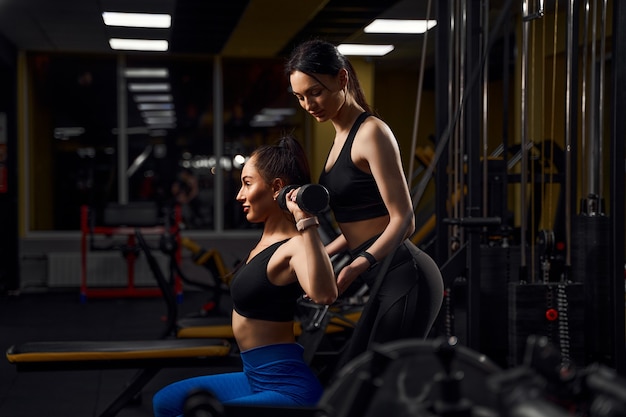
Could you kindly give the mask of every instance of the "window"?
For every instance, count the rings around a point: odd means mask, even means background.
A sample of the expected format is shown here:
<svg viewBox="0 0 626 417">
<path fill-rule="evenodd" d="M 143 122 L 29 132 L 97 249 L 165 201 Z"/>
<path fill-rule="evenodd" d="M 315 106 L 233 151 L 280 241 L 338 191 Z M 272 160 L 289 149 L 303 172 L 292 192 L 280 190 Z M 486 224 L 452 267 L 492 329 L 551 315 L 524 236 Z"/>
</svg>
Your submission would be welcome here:
<svg viewBox="0 0 626 417">
<path fill-rule="evenodd" d="M 288 90 L 288 81 L 283 71 L 283 61 L 279 59 L 227 59 L 215 61 L 211 58 L 140 55 L 136 56 L 33 53 L 28 56 L 29 87 L 28 116 L 28 177 L 30 217 L 29 230 L 40 231 L 79 230 L 81 205 L 89 205 L 97 210 L 112 202 L 155 201 L 165 207 L 177 202 L 182 207 L 184 228 L 211 231 L 246 229 L 256 227 L 247 223 L 235 196 L 239 188 L 241 162 L 259 145 L 273 142 L 285 133 L 294 133 L 301 138 L 302 115 Z M 161 69 L 158 77 L 144 73 L 127 74 L 129 70 Z M 215 83 L 221 79 L 221 97 L 215 97 Z M 159 94 L 169 96 L 166 100 L 157 99 Z M 215 77 L 216 64 L 222 76 Z"/>
</svg>

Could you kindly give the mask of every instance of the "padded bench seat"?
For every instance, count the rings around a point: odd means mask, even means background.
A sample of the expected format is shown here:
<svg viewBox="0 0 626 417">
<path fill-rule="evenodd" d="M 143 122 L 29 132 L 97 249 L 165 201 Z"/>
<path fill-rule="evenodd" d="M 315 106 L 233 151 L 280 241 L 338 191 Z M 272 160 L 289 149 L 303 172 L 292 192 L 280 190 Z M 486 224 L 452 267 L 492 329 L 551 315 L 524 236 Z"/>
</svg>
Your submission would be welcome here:
<svg viewBox="0 0 626 417">
<path fill-rule="evenodd" d="M 185 366 L 192 361 L 195 363 L 221 359 L 226 363 L 231 350 L 231 345 L 228 341 L 211 339 L 187 339 L 183 340 L 173 339 L 171 340 L 111 341 L 46 341 L 28 342 L 11 346 L 6 353 L 7 360 L 16 366 L 19 371 L 67 370 L 72 369 L 107 369 L 157 367 L 168 367 Z"/>
<path fill-rule="evenodd" d="M 138 371 L 112 403 L 101 413 L 99 417 L 115 417 L 162 368 L 212 365 L 241 369 L 241 360 L 238 354 L 231 353 L 231 345 L 228 341 L 212 339 L 162 339 L 160 340 L 125 341 L 48 341 L 28 342 L 11 346 L 6 353 L 7 360 L 14 365 L 19 372 L 58 371 L 104 369 L 137 369 Z"/>
<path fill-rule="evenodd" d="M 225 316 L 221 317 L 196 317 L 184 318 L 177 321 L 176 326 L 176 337 L 180 339 L 209 338 L 234 339 L 230 316 Z"/>
</svg>

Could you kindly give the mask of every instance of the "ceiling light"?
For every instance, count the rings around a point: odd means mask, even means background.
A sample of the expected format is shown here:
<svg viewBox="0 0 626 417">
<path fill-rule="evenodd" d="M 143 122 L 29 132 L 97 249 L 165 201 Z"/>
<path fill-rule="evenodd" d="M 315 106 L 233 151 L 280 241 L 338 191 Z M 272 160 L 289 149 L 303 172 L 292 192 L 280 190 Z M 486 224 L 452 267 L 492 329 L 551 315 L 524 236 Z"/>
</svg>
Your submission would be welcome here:
<svg viewBox="0 0 626 417">
<path fill-rule="evenodd" d="M 139 105 L 138 103 L 138 109 L 141 111 L 167 110 L 171 110 L 175 109 L 173 103 L 140 103 Z"/>
<path fill-rule="evenodd" d="M 160 129 L 174 129 L 176 128 L 176 124 L 174 123 L 165 123 L 161 124 L 152 124 L 148 127 L 151 129 L 159 130 Z"/>
<path fill-rule="evenodd" d="M 292 108 L 264 108 L 261 110 L 261 114 L 271 115 L 288 116 L 294 115 L 296 113 L 296 109 Z"/>
<path fill-rule="evenodd" d="M 125 77 L 130 78 L 166 78 L 170 75 L 167 68 L 127 68 L 124 72 Z"/>
<path fill-rule="evenodd" d="M 263 114 L 258 114 L 254 115 L 253 120 L 255 122 L 277 122 L 282 120 L 283 116 L 279 115 Z"/>
<path fill-rule="evenodd" d="M 421 34 L 432 28 L 437 24 L 436 20 L 412 20 L 390 19 L 376 19 L 371 24 L 364 28 L 364 33 L 378 33 L 401 34 Z"/>
<path fill-rule="evenodd" d="M 146 102 L 150 103 L 157 102 L 171 102 L 174 100 L 173 99 L 172 95 L 166 94 L 157 94 L 159 95 L 151 94 L 140 94 L 134 96 L 135 101 L 139 103 L 142 102 Z"/>
<path fill-rule="evenodd" d="M 149 125 L 155 125 L 172 124 L 176 122 L 176 117 L 146 117 L 145 119 L 144 117 L 144 122 Z"/>
<path fill-rule="evenodd" d="M 390 52 L 394 49 L 394 45 L 379 45 L 357 44 L 341 44 L 337 46 L 340 53 L 344 55 L 350 55 L 373 56 L 383 56 Z"/>
<path fill-rule="evenodd" d="M 171 15 L 167 14 L 128 13 L 116 12 L 103 12 L 102 15 L 105 25 L 110 26 L 136 27 L 151 28 L 169 28 L 171 25 Z"/>
<path fill-rule="evenodd" d="M 164 40 L 133 39 L 110 38 L 109 41 L 110 47 L 115 50 L 125 50 L 148 51 L 168 51 L 168 41 Z"/>
<path fill-rule="evenodd" d="M 131 92 L 170 92 L 170 83 L 131 83 L 127 86 Z"/>
<path fill-rule="evenodd" d="M 141 116 L 145 118 L 150 117 L 170 117 L 175 116 L 175 112 L 172 110 L 163 110 L 159 111 L 143 111 L 141 112 Z"/>
<path fill-rule="evenodd" d="M 71 137 L 75 137 L 80 136 L 85 133 L 85 129 L 82 127 L 60 127 L 54 129 L 54 137 L 57 139 L 66 140 Z"/>
</svg>

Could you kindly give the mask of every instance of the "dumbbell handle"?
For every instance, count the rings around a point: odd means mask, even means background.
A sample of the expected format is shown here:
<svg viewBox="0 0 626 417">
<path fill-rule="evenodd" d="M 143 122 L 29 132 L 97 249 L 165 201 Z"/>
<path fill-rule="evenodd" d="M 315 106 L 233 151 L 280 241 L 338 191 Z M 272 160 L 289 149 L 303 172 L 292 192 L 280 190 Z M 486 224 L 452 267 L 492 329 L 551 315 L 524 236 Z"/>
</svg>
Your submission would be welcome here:
<svg viewBox="0 0 626 417">
<path fill-rule="evenodd" d="M 293 184 L 283 187 L 280 191 L 277 199 L 280 207 L 284 210 L 287 210 L 286 198 L 286 194 L 290 191 L 299 187 L 296 197 L 296 202 L 301 209 L 312 214 L 318 214 L 323 212 L 327 209 L 329 201 L 329 194 L 327 189 L 323 186 L 318 184 L 294 185 Z"/>
</svg>

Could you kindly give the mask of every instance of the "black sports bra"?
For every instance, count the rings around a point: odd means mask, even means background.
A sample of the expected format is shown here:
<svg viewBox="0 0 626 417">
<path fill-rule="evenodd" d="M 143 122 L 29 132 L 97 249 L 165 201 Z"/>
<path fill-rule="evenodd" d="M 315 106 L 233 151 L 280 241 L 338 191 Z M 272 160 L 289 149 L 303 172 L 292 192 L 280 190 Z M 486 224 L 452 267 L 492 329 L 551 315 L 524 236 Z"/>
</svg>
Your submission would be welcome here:
<svg viewBox="0 0 626 417">
<path fill-rule="evenodd" d="M 248 318 L 279 322 L 293 321 L 297 306 L 296 302 L 298 297 L 304 293 L 297 281 L 283 286 L 275 285 L 270 282 L 267 275 L 267 268 L 269 260 L 279 247 L 288 240 L 284 240 L 271 245 L 256 255 L 239 269 L 232 280 L 230 289 L 234 310 L 239 314 Z"/>
<path fill-rule="evenodd" d="M 364 111 L 356 120 L 351 129 L 344 145 L 336 161 L 329 171 L 323 170 L 319 179 L 319 183 L 328 189 L 330 197 L 330 206 L 337 222 L 351 222 L 374 218 L 388 214 L 388 211 L 380 194 L 374 177 L 358 168 L 351 159 L 351 149 L 357 131 L 362 123 L 370 114 Z"/>
</svg>

